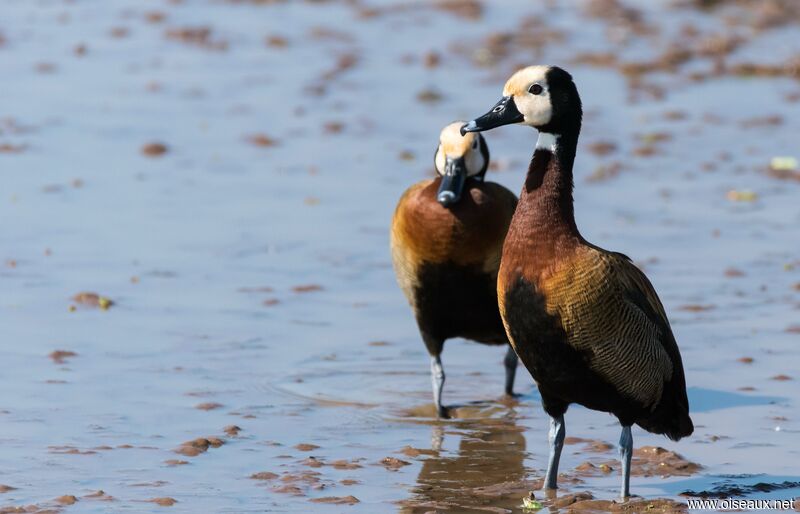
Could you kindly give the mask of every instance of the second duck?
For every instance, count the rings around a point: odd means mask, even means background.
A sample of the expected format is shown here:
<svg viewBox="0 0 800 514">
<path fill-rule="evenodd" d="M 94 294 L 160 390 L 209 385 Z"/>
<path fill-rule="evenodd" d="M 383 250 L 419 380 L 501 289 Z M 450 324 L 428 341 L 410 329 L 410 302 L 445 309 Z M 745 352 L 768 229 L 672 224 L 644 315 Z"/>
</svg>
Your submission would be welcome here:
<svg viewBox="0 0 800 514">
<path fill-rule="evenodd" d="M 445 378 L 441 357 L 444 341 L 457 336 L 488 345 L 508 345 L 508 339 L 498 310 L 496 284 L 503 243 L 518 200 L 514 194 L 499 184 L 484 181 L 489 159 L 488 147 L 480 134 L 461 135 L 459 129 L 465 122 L 454 122 L 442 130 L 434 161 L 438 177 L 415 184 L 404 193 L 397 206 L 392 223 L 391 236 L 392 258 L 397 279 L 413 310 L 421 336 L 430 355 L 434 403 L 439 417 L 450 417 L 440 398 Z M 504 361 L 506 372 L 505 391 L 511 395 L 518 358 L 510 345 Z"/>
</svg>

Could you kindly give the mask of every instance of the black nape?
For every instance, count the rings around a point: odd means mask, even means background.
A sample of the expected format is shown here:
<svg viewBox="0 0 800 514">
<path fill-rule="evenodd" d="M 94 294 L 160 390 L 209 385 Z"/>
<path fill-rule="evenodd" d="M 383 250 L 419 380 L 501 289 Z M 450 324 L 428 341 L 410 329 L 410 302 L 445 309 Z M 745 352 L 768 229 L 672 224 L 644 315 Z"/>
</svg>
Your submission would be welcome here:
<svg viewBox="0 0 800 514">
<path fill-rule="evenodd" d="M 552 108 L 551 120 L 545 125 L 536 128 L 540 131 L 569 136 L 574 136 L 577 141 L 577 135 L 580 131 L 582 119 L 582 106 L 579 94 L 571 76 L 568 72 L 558 67 L 551 67 L 546 74 L 546 78 L 549 89 Z"/>
</svg>

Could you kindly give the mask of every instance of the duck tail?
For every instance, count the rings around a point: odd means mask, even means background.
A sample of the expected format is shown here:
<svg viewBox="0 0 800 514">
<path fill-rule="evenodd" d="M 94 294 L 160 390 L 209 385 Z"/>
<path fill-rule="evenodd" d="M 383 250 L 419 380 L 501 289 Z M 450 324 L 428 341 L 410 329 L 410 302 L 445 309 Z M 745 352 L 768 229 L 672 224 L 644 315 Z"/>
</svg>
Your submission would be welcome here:
<svg viewBox="0 0 800 514">
<path fill-rule="evenodd" d="M 695 428 L 689 413 L 689 405 L 685 387 L 675 387 L 674 382 L 665 384 L 661 401 L 651 413 L 636 422 L 639 426 L 652 433 L 663 434 L 673 441 L 677 441 L 692 434 Z"/>
</svg>

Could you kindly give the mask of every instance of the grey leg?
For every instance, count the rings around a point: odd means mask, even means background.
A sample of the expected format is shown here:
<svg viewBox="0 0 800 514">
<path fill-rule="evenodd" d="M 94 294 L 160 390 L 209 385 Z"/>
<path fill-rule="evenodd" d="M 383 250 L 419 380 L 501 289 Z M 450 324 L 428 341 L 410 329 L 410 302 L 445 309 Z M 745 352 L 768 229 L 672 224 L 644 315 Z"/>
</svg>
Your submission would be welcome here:
<svg viewBox="0 0 800 514">
<path fill-rule="evenodd" d="M 630 426 L 623 426 L 619 442 L 619 449 L 622 468 L 622 478 L 621 497 L 625 498 L 630 496 L 630 491 L 629 487 L 630 481 L 630 467 L 632 455 L 633 443 Z"/>
<path fill-rule="evenodd" d="M 506 373 L 505 390 L 506 395 L 513 396 L 513 388 L 518 361 L 518 357 L 513 348 L 509 344 L 508 350 L 504 359 L 504 364 Z"/>
<path fill-rule="evenodd" d="M 431 357 L 431 371 L 433 395 L 434 403 L 439 417 L 448 418 L 447 411 L 442 405 L 441 401 L 442 391 L 445 380 L 445 376 L 440 357 L 441 356 L 437 355 Z"/>
<path fill-rule="evenodd" d="M 551 417 L 549 435 L 550 452 L 549 455 L 548 467 L 544 485 L 544 490 L 553 489 L 557 489 L 557 480 L 560 457 L 564 442 L 565 434 L 565 427 L 563 415 L 556 418 Z"/>
</svg>

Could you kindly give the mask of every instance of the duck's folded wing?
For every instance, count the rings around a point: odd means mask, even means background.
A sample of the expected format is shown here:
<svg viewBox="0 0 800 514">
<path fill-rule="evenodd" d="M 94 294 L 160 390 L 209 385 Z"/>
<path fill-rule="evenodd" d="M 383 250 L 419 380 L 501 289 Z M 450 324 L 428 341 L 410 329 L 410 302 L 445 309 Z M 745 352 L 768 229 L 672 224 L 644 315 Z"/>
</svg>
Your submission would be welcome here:
<svg viewBox="0 0 800 514">
<path fill-rule="evenodd" d="M 664 385 L 673 376 L 673 362 L 670 345 L 677 351 L 663 308 L 652 286 L 642 272 L 623 255 L 597 250 L 574 262 L 571 279 L 572 283 L 570 298 L 562 298 L 557 302 L 562 324 L 567 336 L 568 343 L 586 355 L 589 367 L 622 394 L 645 408 L 654 408 L 661 398 Z"/>
</svg>

